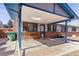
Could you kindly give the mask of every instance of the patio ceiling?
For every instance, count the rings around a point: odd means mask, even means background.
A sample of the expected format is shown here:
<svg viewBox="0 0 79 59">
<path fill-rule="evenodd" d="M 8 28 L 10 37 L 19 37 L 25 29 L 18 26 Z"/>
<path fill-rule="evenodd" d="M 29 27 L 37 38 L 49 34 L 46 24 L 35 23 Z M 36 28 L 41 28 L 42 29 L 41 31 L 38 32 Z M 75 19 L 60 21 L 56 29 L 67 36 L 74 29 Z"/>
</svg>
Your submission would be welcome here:
<svg viewBox="0 0 79 59">
<path fill-rule="evenodd" d="M 27 22 L 38 23 L 43 24 L 47 24 L 56 22 L 68 19 L 68 18 L 54 14 L 53 14 L 39 10 L 25 6 L 23 6 L 22 9 L 22 21 Z"/>
</svg>

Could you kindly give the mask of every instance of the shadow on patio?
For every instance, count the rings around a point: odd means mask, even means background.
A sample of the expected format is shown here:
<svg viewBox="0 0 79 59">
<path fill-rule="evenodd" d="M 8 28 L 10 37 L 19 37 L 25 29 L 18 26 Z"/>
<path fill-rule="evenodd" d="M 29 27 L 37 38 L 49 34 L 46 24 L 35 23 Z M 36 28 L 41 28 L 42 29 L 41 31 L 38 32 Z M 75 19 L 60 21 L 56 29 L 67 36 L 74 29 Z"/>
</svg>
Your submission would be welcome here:
<svg viewBox="0 0 79 59">
<path fill-rule="evenodd" d="M 22 56 L 25 56 L 26 55 L 26 51 L 27 49 L 31 49 L 32 47 L 33 49 L 38 48 L 39 51 L 41 48 L 47 50 L 47 49 L 44 48 L 47 48 L 46 46 L 48 46 L 49 48 L 54 46 L 57 46 L 57 45 L 62 45 L 62 44 L 65 44 L 69 42 L 65 42 L 65 39 L 64 38 L 55 38 L 55 39 L 37 39 L 37 40 L 32 40 L 32 42 L 30 42 L 32 44 L 32 43 L 35 43 L 35 46 L 27 47 L 27 48 L 23 49 Z M 39 43 L 41 43 L 40 45 Z M 28 43 L 29 43 L 29 42 Z M 41 47 L 42 46 L 42 47 Z"/>
<path fill-rule="evenodd" d="M 8 38 L 0 38 L 0 46 L 5 45 L 8 40 L 6 39 Z"/>
<path fill-rule="evenodd" d="M 58 45 L 68 43 L 67 41 L 66 43 L 64 38 L 55 38 L 53 39 L 41 39 L 36 41 L 40 42 L 45 45 L 49 47 Z"/>
<path fill-rule="evenodd" d="M 6 43 L 8 42 L 7 38 L 0 38 L 0 56 L 6 56 L 13 55 L 15 51 L 15 50 L 11 48 L 12 44 Z"/>
<path fill-rule="evenodd" d="M 0 50 L 0 56 L 6 56 L 13 55 L 14 54 L 15 50 L 8 50 L 7 52 L 7 47 L 1 47 Z"/>
</svg>

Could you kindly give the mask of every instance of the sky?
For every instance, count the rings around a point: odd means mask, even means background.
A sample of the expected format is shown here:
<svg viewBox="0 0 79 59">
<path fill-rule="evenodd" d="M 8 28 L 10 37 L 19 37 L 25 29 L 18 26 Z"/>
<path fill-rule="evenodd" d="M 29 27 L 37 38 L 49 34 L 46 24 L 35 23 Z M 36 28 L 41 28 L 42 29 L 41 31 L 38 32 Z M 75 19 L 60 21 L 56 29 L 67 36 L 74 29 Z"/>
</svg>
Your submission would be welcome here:
<svg viewBox="0 0 79 59">
<path fill-rule="evenodd" d="M 78 17 L 79 17 L 79 3 L 68 3 L 69 7 L 73 10 Z M 68 25 L 75 26 L 79 27 L 79 19 L 75 19 L 77 20 L 74 20 L 70 22 L 68 22 Z M 62 23 L 58 23 L 61 24 L 65 24 L 63 21 Z"/>
<path fill-rule="evenodd" d="M 0 20 L 4 23 L 2 24 L 7 24 L 10 19 L 11 19 L 4 5 L 5 4 L 0 3 Z"/>
<path fill-rule="evenodd" d="M 0 20 L 4 23 L 2 24 L 7 24 L 7 23 L 11 18 L 8 13 L 4 5 L 5 4 L 0 4 Z M 68 3 L 68 4 L 75 13 L 79 16 L 79 3 Z M 72 24 L 77 25 L 79 22 L 79 20 L 70 22 Z"/>
<path fill-rule="evenodd" d="M 77 15 L 79 18 L 79 3 L 73 3 L 75 4 L 72 3 L 70 4 L 68 4 Z M 75 20 L 71 22 L 70 21 L 70 25 L 78 26 L 79 28 L 79 19 Z"/>
<path fill-rule="evenodd" d="M 75 13 L 79 16 L 79 3 L 68 3 L 68 4 Z"/>
</svg>

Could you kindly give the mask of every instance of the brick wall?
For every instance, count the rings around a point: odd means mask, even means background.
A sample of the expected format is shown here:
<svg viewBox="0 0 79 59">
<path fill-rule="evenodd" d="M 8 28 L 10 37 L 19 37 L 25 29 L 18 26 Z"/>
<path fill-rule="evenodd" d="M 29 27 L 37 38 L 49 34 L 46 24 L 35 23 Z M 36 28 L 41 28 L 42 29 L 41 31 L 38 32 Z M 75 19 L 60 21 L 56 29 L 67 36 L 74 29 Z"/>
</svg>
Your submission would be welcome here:
<svg viewBox="0 0 79 59">
<path fill-rule="evenodd" d="M 40 37 L 40 33 L 38 32 L 23 32 L 22 35 L 22 39 L 39 39 Z"/>
<path fill-rule="evenodd" d="M 12 31 L 13 31 L 13 28 L 0 28 L 0 38 L 7 38 L 7 32 Z"/>
<path fill-rule="evenodd" d="M 46 32 L 46 33 L 45 37 L 48 38 L 52 38 L 57 36 L 55 35 L 64 36 L 64 32 Z M 79 37 L 79 32 L 68 32 L 67 35 L 67 37 L 73 37 L 71 36 L 76 35 L 76 37 Z"/>
<path fill-rule="evenodd" d="M 15 19 L 13 25 L 13 31 L 17 33 L 18 31 L 18 23 L 17 19 Z"/>
</svg>

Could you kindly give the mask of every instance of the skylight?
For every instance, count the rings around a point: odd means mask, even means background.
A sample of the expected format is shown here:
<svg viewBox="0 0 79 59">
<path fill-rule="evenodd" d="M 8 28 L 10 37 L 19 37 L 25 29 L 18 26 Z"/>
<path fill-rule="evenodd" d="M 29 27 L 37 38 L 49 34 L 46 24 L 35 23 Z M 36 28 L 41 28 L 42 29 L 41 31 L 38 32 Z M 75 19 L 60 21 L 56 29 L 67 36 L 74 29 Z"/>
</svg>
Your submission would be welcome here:
<svg viewBox="0 0 79 59">
<path fill-rule="evenodd" d="M 41 20 L 41 18 L 36 17 L 32 17 L 32 19 L 37 20 Z"/>
</svg>

